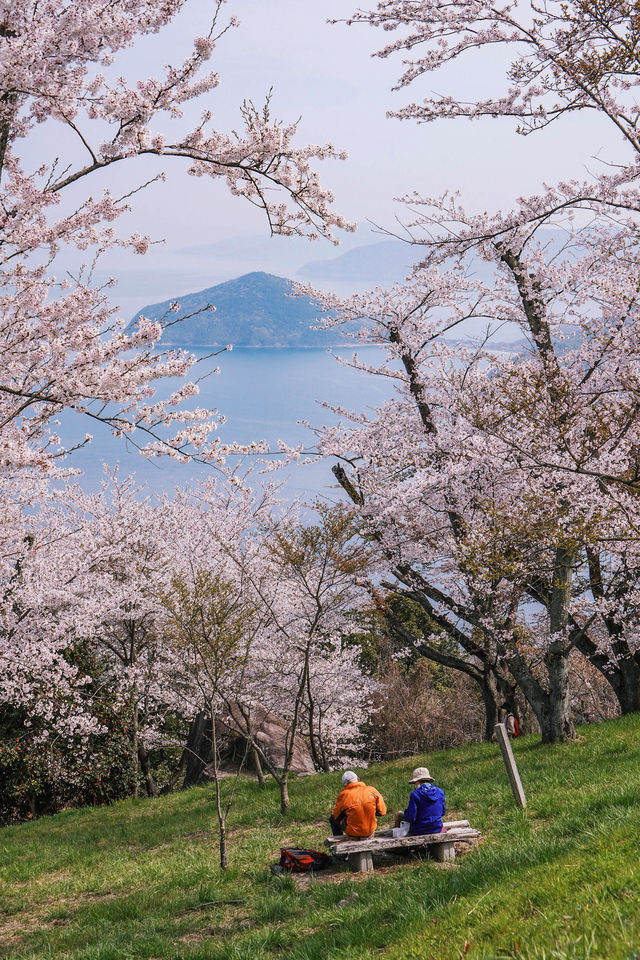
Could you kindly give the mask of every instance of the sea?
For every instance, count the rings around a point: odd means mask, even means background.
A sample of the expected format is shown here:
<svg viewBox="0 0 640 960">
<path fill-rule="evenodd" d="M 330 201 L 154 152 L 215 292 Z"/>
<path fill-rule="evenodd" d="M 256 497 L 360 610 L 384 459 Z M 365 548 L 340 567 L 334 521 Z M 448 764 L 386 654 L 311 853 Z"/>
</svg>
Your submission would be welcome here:
<svg viewBox="0 0 640 960">
<path fill-rule="evenodd" d="M 313 452 L 316 436 L 301 420 L 315 427 L 338 422 L 340 416 L 322 406 L 322 402 L 356 412 L 371 411 L 394 394 L 393 380 L 345 367 L 336 357 L 351 358 L 353 349 L 341 347 L 329 352 L 326 348 L 238 348 L 207 359 L 208 351 L 192 351 L 201 359 L 196 375 L 200 377 L 219 367 L 219 373 L 203 377 L 196 405 L 216 409 L 227 418 L 218 432 L 224 442 L 245 444 L 263 440 L 275 450 L 279 441 Z M 200 479 L 216 472 L 213 466 L 198 463 L 180 464 L 169 458 L 144 458 L 130 441 L 112 436 L 108 429 L 97 423 L 86 424 L 77 417 L 66 415 L 60 432 L 66 444 L 82 438 L 87 431 L 93 434 L 93 442 L 68 456 L 67 465 L 82 472 L 77 479 L 87 490 L 97 490 L 105 475 L 105 464 L 112 468 L 117 465 L 120 478 L 134 474 L 142 493 L 168 493 L 195 486 Z M 282 496 L 286 499 L 340 498 L 331 469 L 332 462 L 327 459 L 304 465 L 292 464 L 267 476 L 262 473 L 263 465 L 256 456 L 233 459 L 229 463 L 243 471 L 251 469 L 251 484 L 273 479 L 284 484 Z M 364 362 L 374 364 L 381 359 L 380 348 L 371 346 L 358 349 L 358 355 Z M 175 390 L 176 380 L 159 384 L 159 397 Z"/>
</svg>

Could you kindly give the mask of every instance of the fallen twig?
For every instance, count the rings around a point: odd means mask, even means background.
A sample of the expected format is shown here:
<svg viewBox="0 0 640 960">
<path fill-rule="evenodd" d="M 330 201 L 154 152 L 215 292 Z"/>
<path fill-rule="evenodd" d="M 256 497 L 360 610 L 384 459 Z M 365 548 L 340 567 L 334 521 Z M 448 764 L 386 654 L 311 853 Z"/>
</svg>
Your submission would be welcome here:
<svg viewBox="0 0 640 960">
<path fill-rule="evenodd" d="M 218 900 L 210 901 L 202 903 L 186 908 L 188 910 L 198 910 L 207 907 L 219 905 L 228 905 L 243 904 L 247 901 L 243 899 L 235 899 L 233 900 Z"/>
</svg>

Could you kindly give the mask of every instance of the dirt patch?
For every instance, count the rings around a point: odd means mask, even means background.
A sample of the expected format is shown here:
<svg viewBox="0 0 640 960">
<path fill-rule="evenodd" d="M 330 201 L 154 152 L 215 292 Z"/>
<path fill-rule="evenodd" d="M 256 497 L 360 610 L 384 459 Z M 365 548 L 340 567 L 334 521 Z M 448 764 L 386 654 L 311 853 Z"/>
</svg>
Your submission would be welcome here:
<svg viewBox="0 0 640 960">
<path fill-rule="evenodd" d="M 206 939 L 210 939 L 251 927 L 253 923 L 252 918 L 241 911 L 228 913 L 222 917 L 215 924 L 210 922 L 197 930 L 191 931 L 183 935 L 179 938 L 182 943 L 197 943 Z"/>
<path fill-rule="evenodd" d="M 216 926 L 207 926 L 179 937 L 180 942 L 187 943 L 197 943 L 205 939 L 211 939 L 219 935 L 221 930 L 220 925 Z"/>
<path fill-rule="evenodd" d="M 0 954 L 7 947 L 14 946 L 25 932 L 22 918 L 13 920 L 2 918 L 2 928 L 0 931 Z"/>
<path fill-rule="evenodd" d="M 11 881 L 11 888 L 18 890 L 22 890 L 28 887 L 38 888 L 44 886 L 48 886 L 52 883 L 62 883 L 73 879 L 74 874 L 67 870 L 60 870 L 58 871 L 48 872 L 39 877 L 21 881 Z"/>
<path fill-rule="evenodd" d="M 51 896 L 42 898 L 39 902 L 38 909 L 34 910 L 34 916 L 41 918 L 44 911 L 53 905 L 58 906 L 67 904 L 76 907 L 85 901 L 90 902 L 112 900 L 116 898 L 116 894 L 111 891 L 79 891 L 67 896 Z"/>
<path fill-rule="evenodd" d="M 128 854 L 150 853 L 175 848 L 177 853 L 181 850 L 184 841 L 217 844 L 217 830 L 213 826 L 212 828 L 188 833 L 177 833 L 169 839 L 156 843 L 134 844 L 128 844 L 126 848 Z M 228 834 L 231 835 L 231 829 Z"/>
<path fill-rule="evenodd" d="M 74 902 L 78 902 L 78 900 L 87 900 L 91 902 L 100 900 L 100 901 L 116 899 L 116 894 L 111 891 L 102 892 L 100 891 L 89 891 L 79 894 L 74 898 Z"/>
<path fill-rule="evenodd" d="M 298 889 L 307 889 L 314 884 L 319 883 L 339 884 L 347 879 L 357 883 L 365 882 L 375 875 L 383 876 L 401 867 L 408 869 L 414 869 L 422 865 L 423 861 L 416 858 L 400 858 L 394 859 L 390 857 L 383 860 L 381 856 L 377 856 L 375 862 L 375 868 L 374 873 L 366 872 L 352 872 L 347 863 L 334 869 L 311 874 L 292 875 L 295 884 Z M 449 867 L 449 864 L 437 864 L 432 865 L 439 867 Z"/>
<path fill-rule="evenodd" d="M 356 882 L 364 882 L 373 875 L 385 875 L 399 868 L 412 869 L 422 866 L 425 862 L 429 863 L 430 868 L 438 870 L 449 870 L 455 867 L 455 861 L 445 862 L 437 861 L 420 851 L 404 853 L 393 851 L 384 851 L 374 855 L 374 874 L 366 872 L 352 872 L 347 862 L 337 862 L 327 869 L 296 874 L 286 872 L 282 875 L 291 877 L 297 889 L 305 890 L 318 883 L 339 884 L 347 878 Z M 475 846 L 465 843 L 456 843 L 456 860 L 469 854 Z"/>
<path fill-rule="evenodd" d="M 0 956 L 5 948 L 18 946 L 21 940 L 43 927 L 57 927 L 64 926 L 72 921 L 72 917 L 48 916 L 49 911 L 53 908 L 67 905 L 71 908 L 76 908 L 84 903 L 88 903 L 115 899 L 117 895 L 110 891 L 80 891 L 69 896 L 51 896 L 39 898 L 37 905 L 21 910 L 9 917 L 4 916 L 0 920 L 1 925 L 0 934 Z M 56 875 L 51 874 L 47 876 L 47 880 Z"/>
</svg>

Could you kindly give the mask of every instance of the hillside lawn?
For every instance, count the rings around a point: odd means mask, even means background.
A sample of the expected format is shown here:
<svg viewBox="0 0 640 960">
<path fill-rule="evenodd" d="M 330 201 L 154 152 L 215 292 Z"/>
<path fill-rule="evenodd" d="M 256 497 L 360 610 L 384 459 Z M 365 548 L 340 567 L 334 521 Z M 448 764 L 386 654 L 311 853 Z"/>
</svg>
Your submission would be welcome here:
<svg viewBox="0 0 640 960">
<path fill-rule="evenodd" d="M 384 794 L 390 812 L 406 804 L 412 767 L 426 763 L 446 793 L 449 819 L 467 818 L 485 837 L 478 846 L 461 853 L 452 865 L 414 859 L 377 869 L 374 875 L 340 872 L 297 881 L 269 873 L 282 845 L 292 843 L 320 848 L 327 833 L 326 816 L 340 786 L 338 773 L 293 780 L 291 787 L 292 811 L 286 820 L 279 815 L 275 784 L 262 789 L 251 779 L 243 779 L 231 816 L 229 871 L 221 873 L 218 864 L 212 787 L 197 788 L 155 800 L 127 800 L 106 808 L 83 809 L 0 830 L 0 957 L 36 960 L 53 957 L 77 960 L 254 960 L 268 956 L 303 960 L 377 958 L 384 960 L 477 960 L 640 960 L 640 715 L 579 729 L 576 743 L 543 748 L 533 735 L 513 742 L 529 805 L 524 813 L 515 807 L 497 744 L 477 744 L 373 767 L 362 775 Z M 240 902 L 198 907 L 215 899 Z M 345 906 L 338 902 L 357 892 Z"/>
</svg>

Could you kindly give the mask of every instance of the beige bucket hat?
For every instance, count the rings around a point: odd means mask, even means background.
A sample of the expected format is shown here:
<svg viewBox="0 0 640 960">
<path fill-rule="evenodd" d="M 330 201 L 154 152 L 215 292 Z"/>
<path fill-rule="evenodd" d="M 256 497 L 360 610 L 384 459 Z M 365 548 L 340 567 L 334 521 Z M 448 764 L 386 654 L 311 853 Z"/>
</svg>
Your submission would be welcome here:
<svg viewBox="0 0 640 960">
<path fill-rule="evenodd" d="M 413 777 L 408 781 L 411 783 L 415 783 L 424 781 L 435 782 L 433 778 L 430 775 L 429 770 L 425 767 L 418 767 L 413 770 Z"/>
</svg>

